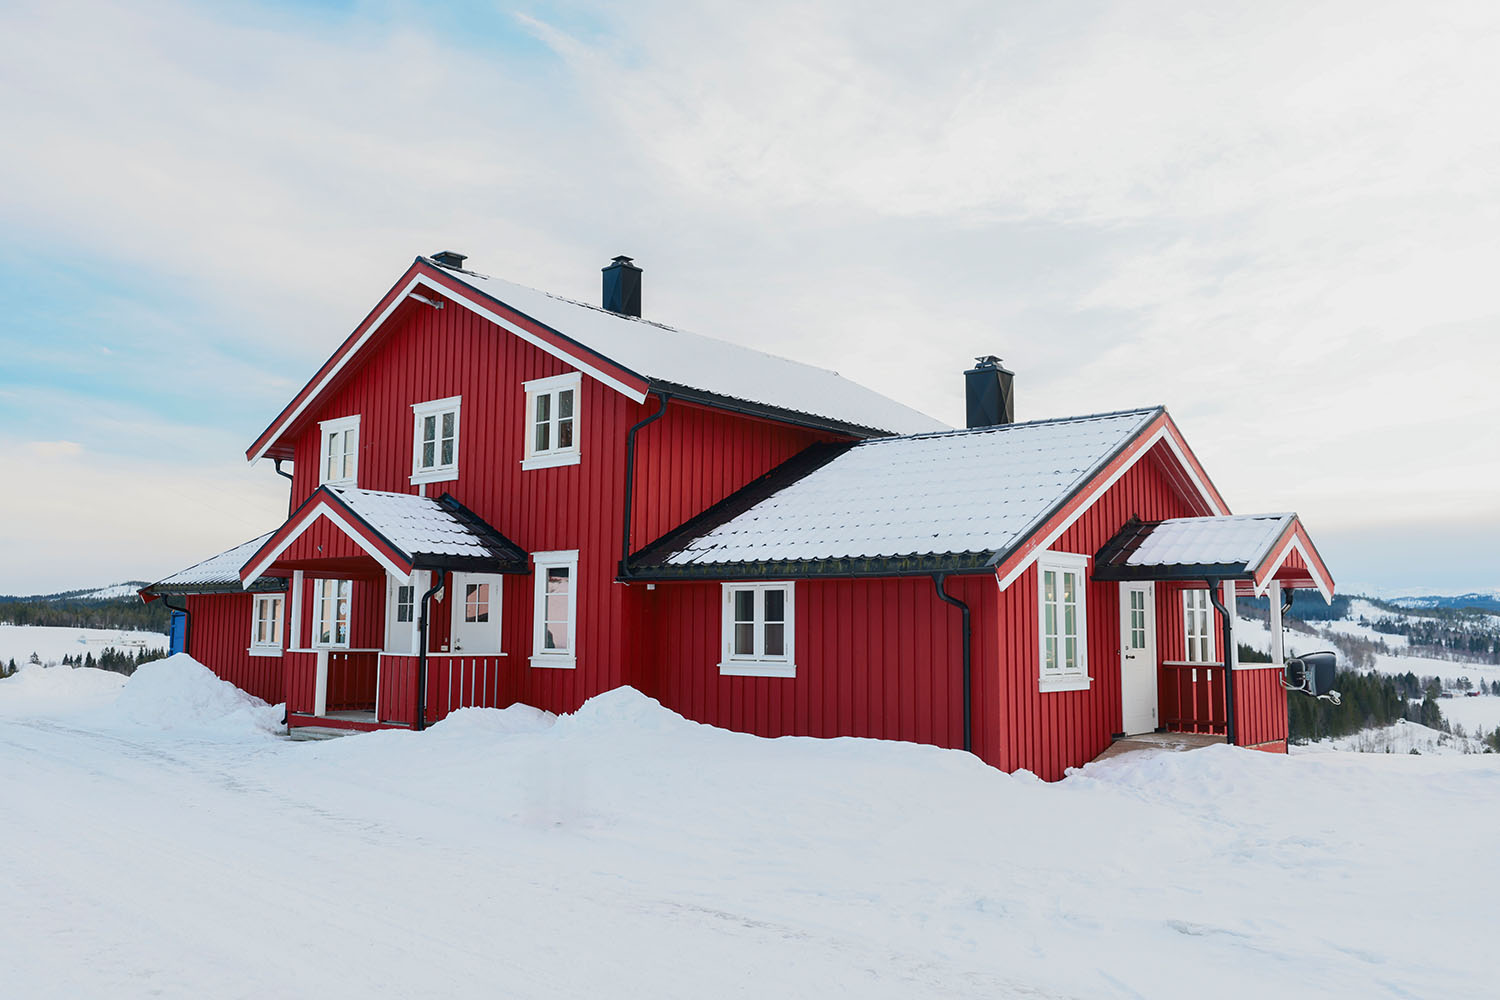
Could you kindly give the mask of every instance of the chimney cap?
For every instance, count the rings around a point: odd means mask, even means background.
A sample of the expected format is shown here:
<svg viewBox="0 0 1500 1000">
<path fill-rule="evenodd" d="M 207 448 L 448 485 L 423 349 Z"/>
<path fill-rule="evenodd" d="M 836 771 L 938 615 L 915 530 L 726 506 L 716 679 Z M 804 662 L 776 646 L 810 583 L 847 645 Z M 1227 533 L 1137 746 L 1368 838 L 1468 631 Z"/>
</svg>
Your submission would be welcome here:
<svg viewBox="0 0 1500 1000">
<path fill-rule="evenodd" d="M 433 253 L 430 258 L 432 262 L 441 266 L 460 270 L 468 256 L 449 250 Z"/>
<path fill-rule="evenodd" d="M 612 258 L 611 264 L 600 270 L 608 270 L 618 267 L 623 267 L 638 271 L 643 270 L 638 266 L 633 264 L 633 258 L 624 255 L 620 255 Z"/>
<path fill-rule="evenodd" d="M 974 370 L 989 369 L 998 369 L 1002 371 L 1007 371 L 1003 366 L 1001 357 L 991 355 L 975 357 L 976 362 Z"/>
</svg>

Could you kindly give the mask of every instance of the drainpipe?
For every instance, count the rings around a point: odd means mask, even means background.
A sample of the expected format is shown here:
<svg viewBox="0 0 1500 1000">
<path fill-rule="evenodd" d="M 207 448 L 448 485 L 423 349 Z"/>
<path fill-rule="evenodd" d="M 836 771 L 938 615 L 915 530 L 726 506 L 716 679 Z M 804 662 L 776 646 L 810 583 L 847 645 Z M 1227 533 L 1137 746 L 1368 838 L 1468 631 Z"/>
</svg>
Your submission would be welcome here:
<svg viewBox="0 0 1500 1000">
<path fill-rule="evenodd" d="M 281 466 L 283 459 L 274 459 L 274 469 L 277 474 L 286 478 L 292 483 L 295 483 L 294 474 L 283 470 Z M 290 516 L 293 510 L 294 502 L 294 494 L 289 490 L 288 511 Z"/>
<path fill-rule="evenodd" d="M 190 653 L 191 615 L 186 606 L 185 597 L 182 606 L 176 606 L 170 603 L 170 597 L 166 595 L 158 595 L 164 606 L 170 610 L 183 612 L 184 617 L 183 640 L 183 653 Z"/>
<path fill-rule="evenodd" d="M 667 392 L 659 390 L 656 394 L 660 402 L 658 409 L 653 413 L 630 427 L 627 433 L 626 473 L 624 497 L 623 531 L 618 575 L 623 579 L 628 579 L 630 574 L 628 561 L 630 554 L 630 533 L 632 518 L 635 471 L 635 447 L 636 435 L 639 430 L 659 419 L 664 415 L 670 396 Z"/>
<path fill-rule="evenodd" d="M 426 696 L 428 665 L 428 628 L 430 600 L 446 584 L 447 570 L 438 571 L 432 587 L 425 592 L 421 599 L 421 608 L 418 625 L 419 643 L 418 684 L 415 727 L 416 731 L 424 731 L 426 724 Z"/>
<path fill-rule="evenodd" d="M 948 573 L 937 573 L 932 577 L 938 598 L 951 605 L 958 607 L 962 614 L 962 690 L 963 712 L 963 749 L 972 753 L 971 656 L 971 612 L 969 606 L 963 601 L 948 594 L 945 590 Z"/>
<path fill-rule="evenodd" d="M 1225 606 L 1222 601 L 1220 592 L 1221 581 L 1210 579 L 1208 583 L 1210 599 L 1221 618 L 1221 644 L 1226 675 L 1226 731 L 1227 743 L 1232 746 L 1236 744 L 1236 718 L 1234 692 L 1235 683 L 1233 666 L 1234 650 L 1231 646 L 1233 639 L 1233 623 Z"/>
</svg>

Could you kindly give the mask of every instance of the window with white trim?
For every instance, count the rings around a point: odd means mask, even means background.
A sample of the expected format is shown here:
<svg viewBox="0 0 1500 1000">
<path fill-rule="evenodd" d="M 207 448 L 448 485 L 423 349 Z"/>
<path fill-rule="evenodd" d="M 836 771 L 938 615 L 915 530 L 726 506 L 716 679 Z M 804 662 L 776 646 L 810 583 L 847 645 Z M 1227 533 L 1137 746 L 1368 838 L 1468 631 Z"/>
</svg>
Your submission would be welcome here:
<svg viewBox="0 0 1500 1000">
<path fill-rule="evenodd" d="M 250 655 L 282 655 L 282 637 L 284 598 L 280 593 L 268 595 L 256 595 L 253 605 L 252 624 L 252 635 L 249 650 Z"/>
<path fill-rule="evenodd" d="M 578 429 L 581 373 L 573 373 L 525 382 L 526 404 L 526 439 L 522 466 L 526 469 L 544 468 L 578 463 L 581 459 Z"/>
<path fill-rule="evenodd" d="M 794 586 L 791 582 L 772 583 L 723 583 L 722 656 L 719 668 L 722 675 L 785 677 L 795 677 Z"/>
<path fill-rule="evenodd" d="M 1185 660 L 1191 663 L 1215 663 L 1215 645 L 1212 626 L 1213 618 L 1209 592 L 1205 589 L 1188 589 L 1183 591 L 1185 643 Z"/>
<path fill-rule="evenodd" d="M 320 484 L 352 487 L 357 485 L 360 415 L 352 416 L 320 422 Z"/>
<path fill-rule="evenodd" d="M 534 667 L 572 668 L 576 665 L 577 580 L 578 550 L 534 553 L 534 629 L 533 652 L 529 663 Z"/>
<path fill-rule="evenodd" d="M 1045 552 L 1037 560 L 1039 592 L 1040 690 L 1080 690 L 1089 688 L 1091 680 L 1088 674 L 1086 597 L 1087 591 L 1087 555 L 1068 553 Z"/>
<path fill-rule="evenodd" d="M 315 581 L 314 598 L 313 647 L 347 648 L 349 644 L 349 634 L 352 582 L 348 580 L 319 579 Z"/>
<path fill-rule="evenodd" d="M 412 483 L 417 484 L 452 480 L 458 478 L 460 435 L 461 398 L 456 396 L 411 405 L 414 415 L 414 441 Z"/>
</svg>

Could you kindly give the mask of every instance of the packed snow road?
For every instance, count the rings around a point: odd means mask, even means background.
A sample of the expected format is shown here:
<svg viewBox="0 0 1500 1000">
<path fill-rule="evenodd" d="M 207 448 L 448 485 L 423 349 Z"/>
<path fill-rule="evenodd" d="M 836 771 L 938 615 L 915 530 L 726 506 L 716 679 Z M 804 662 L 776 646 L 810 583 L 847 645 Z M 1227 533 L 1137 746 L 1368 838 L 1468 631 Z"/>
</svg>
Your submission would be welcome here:
<svg viewBox="0 0 1500 1000">
<path fill-rule="evenodd" d="M 1055 785 L 998 773 L 957 752 L 871 741 L 763 740 L 689 724 L 628 689 L 611 693 L 560 720 L 528 709 L 462 711 L 425 734 L 383 733 L 318 744 L 289 744 L 272 733 L 276 717 L 183 658 L 144 668 L 128 683 L 96 671 L 30 670 L 0 684 L 0 991 L 7 997 L 575 997 L 1036 997 L 1493 996 L 1492 909 L 1499 883 L 1500 759 L 1326 754 L 1287 758 L 1221 748 L 1096 765 Z"/>
</svg>

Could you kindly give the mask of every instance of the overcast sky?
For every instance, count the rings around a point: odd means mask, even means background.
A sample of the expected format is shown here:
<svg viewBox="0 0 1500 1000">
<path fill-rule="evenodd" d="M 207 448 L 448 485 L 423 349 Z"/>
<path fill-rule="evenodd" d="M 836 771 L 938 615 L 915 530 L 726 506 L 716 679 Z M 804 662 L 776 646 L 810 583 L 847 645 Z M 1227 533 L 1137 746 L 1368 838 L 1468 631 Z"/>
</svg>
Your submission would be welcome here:
<svg viewBox="0 0 1500 1000">
<path fill-rule="evenodd" d="M 1016 371 L 1018 420 L 1165 403 L 1236 512 L 1299 510 L 1343 589 L 1385 592 L 1500 588 L 1500 3 L 874 3 L 472 3 L 84 4 L 9 0 L 0 18 L 0 593 L 32 593 L 164 575 L 276 526 L 286 513 L 286 482 L 243 450 L 419 252 L 459 249 L 483 272 L 592 301 L 607 258 L 625 252 L 643 264 L 649 317 L 829 367 L 953 424 L 962 422 L 961 372 L 976 354 L 997 353 Z"/>
</svg>

